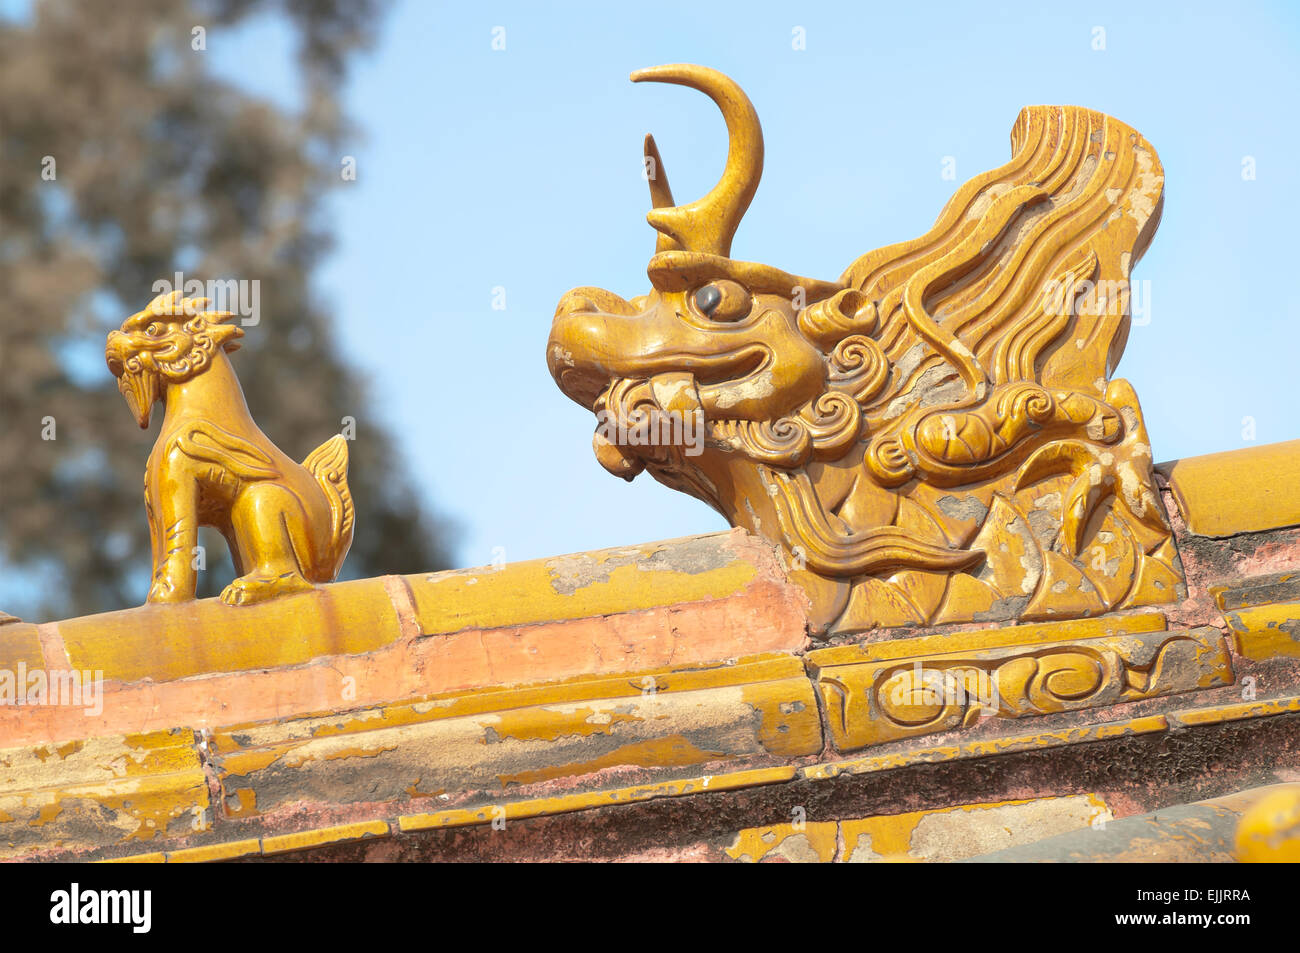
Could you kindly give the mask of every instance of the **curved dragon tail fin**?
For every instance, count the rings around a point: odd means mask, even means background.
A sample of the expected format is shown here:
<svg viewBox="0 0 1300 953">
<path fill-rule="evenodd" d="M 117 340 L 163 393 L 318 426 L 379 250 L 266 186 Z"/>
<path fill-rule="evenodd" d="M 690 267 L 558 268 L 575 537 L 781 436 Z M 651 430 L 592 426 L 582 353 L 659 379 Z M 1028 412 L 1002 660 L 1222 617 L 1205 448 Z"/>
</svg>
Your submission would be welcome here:
<svg viewBox="0 0 1300 953">
<path fill-rule="evenodd" d="M 355 514 L 354 505 L 347 483 L 347 474 L 349 458 L 346 438 L 341 435 L 336 435 L 310 453 L 303 462 L 303 466 L 312 474 L 328 499 L 331 511 L 331 555 L 333 566 L 332 578 L 341 567 L 352 540 Z"/>
</svg>

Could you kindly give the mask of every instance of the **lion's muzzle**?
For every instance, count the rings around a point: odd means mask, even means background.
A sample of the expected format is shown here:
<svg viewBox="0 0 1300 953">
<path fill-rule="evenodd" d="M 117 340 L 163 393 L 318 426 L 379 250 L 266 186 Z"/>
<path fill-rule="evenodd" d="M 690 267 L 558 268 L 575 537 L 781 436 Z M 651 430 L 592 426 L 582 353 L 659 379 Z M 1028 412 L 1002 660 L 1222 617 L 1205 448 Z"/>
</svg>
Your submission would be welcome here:
<svg viewBox="0 0 1300 953">
<path fill-rule="evenodd" d="M 141 429 L 148 429 L 153 405 L 161 398 L 158 373 L 141 362 L 140 353 L 132 345 L 128 335 L 116 330 L 109 333 L 106 347 L 105 358 L 110 371 L 117 380 L 118 387 Z"/>
</svg>

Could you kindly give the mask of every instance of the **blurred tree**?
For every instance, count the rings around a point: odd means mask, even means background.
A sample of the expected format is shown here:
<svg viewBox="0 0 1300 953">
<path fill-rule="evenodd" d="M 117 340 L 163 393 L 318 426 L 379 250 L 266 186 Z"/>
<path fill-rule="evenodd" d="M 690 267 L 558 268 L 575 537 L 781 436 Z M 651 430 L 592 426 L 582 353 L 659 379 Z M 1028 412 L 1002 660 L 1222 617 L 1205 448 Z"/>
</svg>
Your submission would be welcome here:
<svg viewBox="0 0 1300 953">
<path fill-rule="evenodd" d="M 446 565 L 446 526 L 422 510 L 393 442 L 366 401 L 362 382 L 333 349 L 329 320 L 311 294 L 310 274 L 330 242 L 320 211 L 325 191 L 340 184 L 347 126 L 335 98 L 350 55 L 370 44 L 382 11 L 381 0 L 121 0 L 112 3 L 41 0 L 26 23 L 0 21 L 0 563 L 34 582 L 17 593 L 6 585 L 3 608 L 25 616 L 62 617 L 140 604 L 149 584 L 149 547 L 142 497 L 143 467 L 162 415 L 157 412 L 149 434 L 136 428 L 102 360 L 104 333 L 151 299 L 153 283 L 182 271 L 187 278 L 259 280 L 261 323 L 250 328 L 234 361 L 251 408 L 262 429 L 297 460 L 352 418 L 356 421 L 350 481 L 357 505 L 356 535 L 344 572 L 350 577 L 433 570 Z M 283 17 L 298 38 L 304 109 L 291 115 L 210 74 L 202 47 L 252 17 Z M 214 594 L 234 575 L 221 537 L 205 530 L 208 572 L 202 573 L 200 595 Z"/>
</svg>

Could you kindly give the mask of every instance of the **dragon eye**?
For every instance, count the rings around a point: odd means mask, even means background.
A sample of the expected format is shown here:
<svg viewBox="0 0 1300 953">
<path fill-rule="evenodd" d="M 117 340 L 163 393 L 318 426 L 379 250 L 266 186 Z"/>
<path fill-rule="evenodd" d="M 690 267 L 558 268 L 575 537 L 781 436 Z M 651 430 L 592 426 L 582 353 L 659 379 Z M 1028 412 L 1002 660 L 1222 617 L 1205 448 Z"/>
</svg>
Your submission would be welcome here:
<svg viewBox="0 0 1300 953">
<path fill-rule="evenodd" d="M 700 313 L 715 321 L 735 321 L 749 315 L 752 305 L 752 300 L 748 291 L 736 282 L 728 280 L 718 280 L 702 287 L 695 292 L 694 298 L 695 304 Z"/>
<path fill-rule="evenodd" d="M 151 323 L 145 330 L 146 335 L 153 337 L 159 336 L 162 332 L 161 324 L 155 323 Z"/>
</svg>

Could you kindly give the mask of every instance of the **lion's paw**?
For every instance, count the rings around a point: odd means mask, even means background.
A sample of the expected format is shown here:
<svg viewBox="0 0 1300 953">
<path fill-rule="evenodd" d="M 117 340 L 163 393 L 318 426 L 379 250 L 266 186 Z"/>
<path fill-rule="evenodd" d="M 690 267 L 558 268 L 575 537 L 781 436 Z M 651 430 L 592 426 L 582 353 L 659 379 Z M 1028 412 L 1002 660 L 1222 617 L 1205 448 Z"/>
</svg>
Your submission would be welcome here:
<svg viewBox="0 0 1300 953">
<path fill-rule="evenodd" d="M 166 578 L 159 578 L 154 581 L 147 596 L 147 603 L 151 604 L 168 603 L 179 603 L 189 601 L 194 598 L 192 590 L 188 592 L 181 587 L 174 584 Z"/>
<path fill-rule="evenodd" d="M 299 574 L 291 572 L 273 576 L 265 576 L 257 574 L 250 574 L 237 578 L 223 590 L 220 597 L 223 602 L 232 606 L 246 606 L 265 601 L 286 594 L 310 590 L 315 587 Z"/>
</svg>

